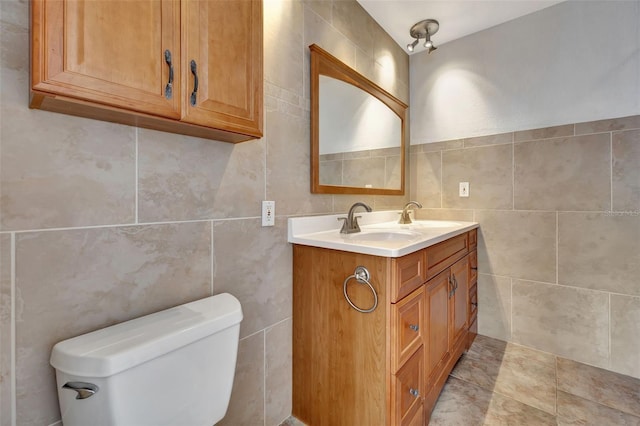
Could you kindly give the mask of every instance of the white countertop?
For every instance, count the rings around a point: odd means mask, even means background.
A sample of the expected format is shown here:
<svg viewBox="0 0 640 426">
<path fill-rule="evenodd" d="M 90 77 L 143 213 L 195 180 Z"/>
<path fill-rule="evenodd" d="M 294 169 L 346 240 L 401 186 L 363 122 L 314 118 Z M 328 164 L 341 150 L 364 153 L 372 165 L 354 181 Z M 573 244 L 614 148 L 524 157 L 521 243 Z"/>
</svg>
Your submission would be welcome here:
<svg viewBox="0 0 640 426">
<path fill-rule="evenodd" d="M 343 222 L 337 219 L 347 214 L 315 216 L 288 219 L 288 241 L 291 243 L 337 250 L 388 257 L 400 257 L 430 246 L 478 227 L 478 222 L 452 221 L 415 220 L 412 224 L 402 225 L 397 223 L 400 215 L 400 210 L 374 212 L 357 212 L 355 216 L 361 216 L 358 222 L 361 229 L 361 233 L 347 234 L 340 234 L 340 229 Z"/>
</svg>

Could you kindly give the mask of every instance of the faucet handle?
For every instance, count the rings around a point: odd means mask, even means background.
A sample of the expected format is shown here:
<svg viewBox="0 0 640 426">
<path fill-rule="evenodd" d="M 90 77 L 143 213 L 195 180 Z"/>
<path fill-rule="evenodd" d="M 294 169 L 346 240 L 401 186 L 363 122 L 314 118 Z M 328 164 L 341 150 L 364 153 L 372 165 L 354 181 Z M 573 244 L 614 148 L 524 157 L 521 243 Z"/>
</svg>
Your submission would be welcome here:
<svg viewBox="0 0 640 426">
<path fill-rule="evenodd" d="M 354 216 L 352 225 L 352 229 L 356 229 L 357 231 L 355 232 L 360 232 L 360 229 L 358 221 L 359 218 L 362 218 L 362 216 Z"/>
<path fill-rule="evenodd" d="M 347 233 L 348 225 L 347 227 L 348 218 L 346 217 L 338 217 L 337 219 L 338 221 L 342 220 L 343 222 L 340 232 L 341 233 Z"/>
<path fill-rule="evenodd" d="M 402 210 L 400 219 L 398 223 L 403 224 L 408 224 L 412 223 L 412 222 L 408 208 L 413 205 L 419 208 L 422 208 L 422 206 L 419 202 L 415 201 L 408 201 Z"/>
</svg>

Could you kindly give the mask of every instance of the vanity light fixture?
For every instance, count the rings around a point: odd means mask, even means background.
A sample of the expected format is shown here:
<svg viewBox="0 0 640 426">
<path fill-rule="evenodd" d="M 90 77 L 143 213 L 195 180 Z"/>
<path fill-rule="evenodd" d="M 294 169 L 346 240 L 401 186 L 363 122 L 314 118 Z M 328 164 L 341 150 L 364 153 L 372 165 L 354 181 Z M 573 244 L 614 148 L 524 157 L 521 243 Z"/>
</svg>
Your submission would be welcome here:
<svg viewBox="0 0 640 426">
<path fill-rule="evenodd" d="M 411 37 L 415 39 L 413 42 L 407 45 L 407 49 L 409 52 L 413 52 L 416 45 L 419 43 L 420 39 L 425 39 L 424 47 L 426 47 L 428 54 L 437 49 L 431 40 L 431 36 L 439 30 L 439 21 L 432 19 L 427 19 L 418 22 L 411 27 L 410 32 Z"/>
</svg>

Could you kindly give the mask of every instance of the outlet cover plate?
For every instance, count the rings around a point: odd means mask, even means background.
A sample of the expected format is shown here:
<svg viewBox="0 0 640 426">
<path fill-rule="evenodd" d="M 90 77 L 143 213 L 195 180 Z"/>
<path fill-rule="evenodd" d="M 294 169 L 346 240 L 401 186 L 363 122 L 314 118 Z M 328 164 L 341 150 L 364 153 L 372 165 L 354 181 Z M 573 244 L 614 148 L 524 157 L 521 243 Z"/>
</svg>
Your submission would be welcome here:
<svg viewBox="0 0 640 426">
<path fill-rule="evenodd" d="M 469 182 L 460 182 L 459 185 L 459 196 L 462 197 L 469 197 Z"/>
<path fill-rule="evenodd" d="M 274 226 L 275 222 L 275 201 L 262 201 L 262 227 L 269 226 Z"/>
</svg>

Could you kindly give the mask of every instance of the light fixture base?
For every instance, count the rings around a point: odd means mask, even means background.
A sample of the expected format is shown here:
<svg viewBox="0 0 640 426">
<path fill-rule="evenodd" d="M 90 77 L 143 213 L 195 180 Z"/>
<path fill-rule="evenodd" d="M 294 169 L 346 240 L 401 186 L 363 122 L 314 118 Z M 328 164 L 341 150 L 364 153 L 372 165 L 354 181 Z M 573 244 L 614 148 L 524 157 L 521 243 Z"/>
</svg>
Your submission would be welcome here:
<svg viewBox="0 0 640 426">
<path fill-rule="evenodd" d="M 439 21 L 432 19 L 427 19 L 418 22 L 411 27 L 410 32 L 411 37 L 417 39 L 426 38 L 428 33 L 430 37 L 439 31 Z"/>
</svg>

